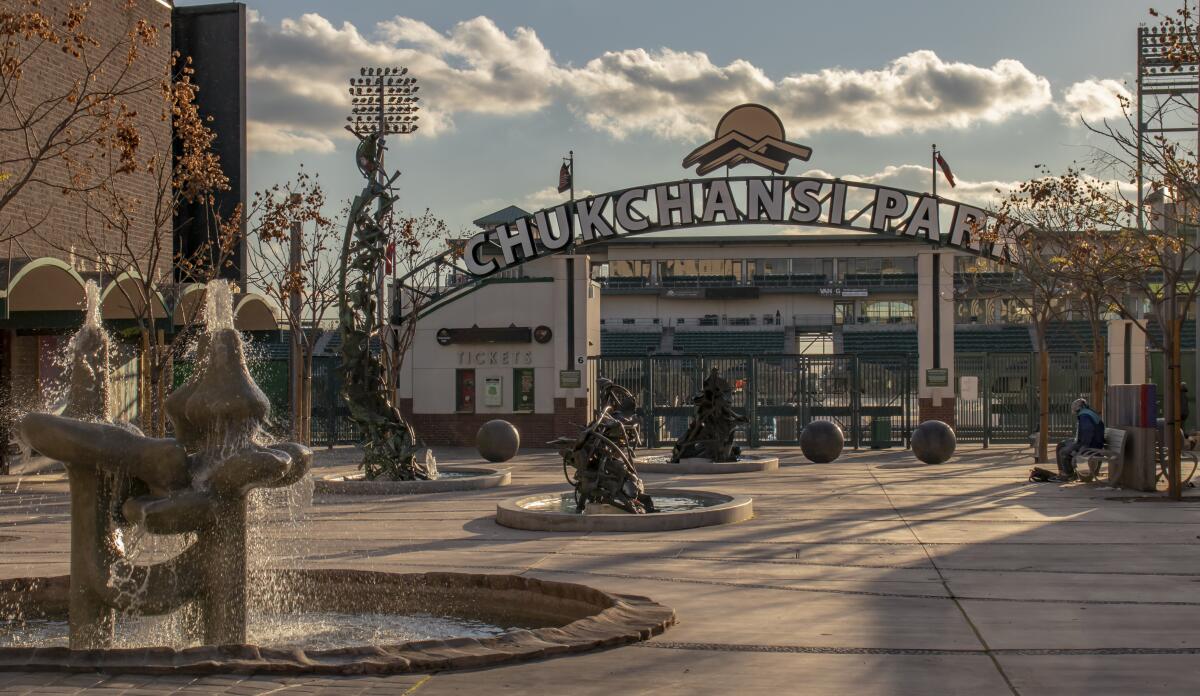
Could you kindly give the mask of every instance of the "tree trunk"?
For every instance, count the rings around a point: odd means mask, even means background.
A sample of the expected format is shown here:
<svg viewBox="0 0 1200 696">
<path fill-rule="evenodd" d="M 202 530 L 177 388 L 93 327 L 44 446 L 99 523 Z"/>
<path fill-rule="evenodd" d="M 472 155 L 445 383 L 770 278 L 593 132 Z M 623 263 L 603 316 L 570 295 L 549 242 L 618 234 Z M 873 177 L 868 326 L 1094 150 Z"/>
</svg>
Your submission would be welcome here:
<svg viewBox="0 0 1200 696">
<path fill-rule="evenodd" d="M 1166 363 L 1164 393 L 1164 423 L 1163 434 L 1167 456 L 1168 497 L 1179 501 L 1182 497 L 1182 487 L 1180 461 L 1180 425 L 1177 421 L 1180 413 L 1180 379 L 1181 375 L 1180 342 L 1181 320 L 1172 317 L 1169 327 L 1164 322 L 1164 362 Z"/>
<path fill-rule="evenodd" d="M 311 425 L 312 417 L 312 392 L 313 358 L 311 350 L 307 350 L 304 354 L 303 364 L 301 401 L 302 405 L 301 418 L 301 442 L 306 445 L 311 445 L 312 439 Z"/>
<path fill-rule="evenodd" d="M 141 427 L 144 432 L 153 433 L 153 394 L 152 385 L 154 373 L 150 355 L 151 347 L 149 330 L 142 329 L 141 334 L 141 349 L 139 359 L 139 398 Z"/>
<path fill-rule="evenodd" d="M 1101 335 L 1099 322 L 1094 322 L 1092 329 L 1093 334 L 1092 353 L 1091 406 L 1098 413 L 1103 413 L 1106 385 L 1106 363 L 1107 353 L 1105 344 Z"/>
<path fill-rule="evenodd" d="M 1045 322 L 1041 322 L 1037 325 L 1038 343 L 1038 423 L 1037 462 L 1044 463 L 1048 461 L 1049 438 L 1049 355 L 1046 340 Z"/>
</svg>

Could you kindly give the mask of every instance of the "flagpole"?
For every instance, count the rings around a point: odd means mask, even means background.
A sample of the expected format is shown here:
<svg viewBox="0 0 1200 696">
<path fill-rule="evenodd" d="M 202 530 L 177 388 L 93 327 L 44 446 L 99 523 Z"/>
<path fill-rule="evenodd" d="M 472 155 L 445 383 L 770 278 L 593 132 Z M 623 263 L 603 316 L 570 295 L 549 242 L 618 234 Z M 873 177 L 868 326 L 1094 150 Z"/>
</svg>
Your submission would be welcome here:
<svg viewBox="0 0 1200 696">
<path fill-rule="evenodd" d="M 931 171 L 932 193 L 933 197 L 937 197 L 937 148 L 936 144 L 931 144 Z"/>
<path fill-rule="evenodd" d="M 570 201 L 574 201 L 574 161 L 573 150 L 569 150 L 569 170 L 570 174 L 569 185 L 570 186 L 569 197 Z"/>
</svg>

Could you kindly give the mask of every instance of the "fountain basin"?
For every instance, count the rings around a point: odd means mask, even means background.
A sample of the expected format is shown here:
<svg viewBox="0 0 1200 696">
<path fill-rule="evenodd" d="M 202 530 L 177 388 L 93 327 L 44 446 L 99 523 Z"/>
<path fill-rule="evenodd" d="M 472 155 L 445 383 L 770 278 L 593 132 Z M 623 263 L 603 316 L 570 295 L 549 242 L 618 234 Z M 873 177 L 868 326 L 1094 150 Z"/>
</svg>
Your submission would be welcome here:
<svg viewBox="0 0 1200 696">
<path fill-rule="evenodd" d="M 670 462 L 670 455 L 645 455 L 634 458 L 635 469 L 640 473 L 668 473 L 684 475 L 700 475 L 725 474 L 776 471 L 779 467 L 779 457 L 742 454 L 736 462 L 717 462 L 704 458 L 685 458 L 676 463 Z"/>
<path fill-rule="evenodd" d="M 473 467 L 453 466 L 439 467 L 439 479 L 406 481 L 386 480 L 366 480 L 362 474 L 332 474 L 316 478 L 315 489 L 316 494 L 335 495 L 407 495 L 477 490 L 505 486 L 511 484 L 511 470 L 504 468 L 477 466 Z"/>
<path fill-rule="evenodd" d="M 731 496 L 705 491 L 666 489 L 652 489 L 646 491 L 662 511 L 644 514 L 617 513 L 581 514 L 574 511 L 573 493 L 542 494 L 505 500 L 497 505 L 496 523 L 512 528 L 535 531 L 592 532 L 642 532 L 667 531 L 742 522 L 753 518 L 753 499 L 748 496 Z"/>
<path fill-rule="evenodd" d="M 582 585 L 540 580 L 523 576 L 446 573 L 401 574 L 339 569 L 279 571 L 276 579 L 295 587 L 288 595 L 289 606 L 276 608 L 278 612 L 362 614 L 392 613 L 452 617 L 514 628 L 486 638 L 465 636 L 323 649 L 302 646 L 268 647 L 253 645 L 123 648 L 73 651 L 64 646 L 0 647 L 0 671 L 103 671 L 112 673 L 181 674 L 225 673 L 327 674 L 401 673 L 473 668 L 572 653 L 644 640 L 661 633 L 675 622 L 674 610 L 642 597 L 611 594 Z M 67 611 L 69 581 L 67 576 L 0 580 L 0 605 L 6 613 L 30 620 L 64 619 Z"/>
</svg>

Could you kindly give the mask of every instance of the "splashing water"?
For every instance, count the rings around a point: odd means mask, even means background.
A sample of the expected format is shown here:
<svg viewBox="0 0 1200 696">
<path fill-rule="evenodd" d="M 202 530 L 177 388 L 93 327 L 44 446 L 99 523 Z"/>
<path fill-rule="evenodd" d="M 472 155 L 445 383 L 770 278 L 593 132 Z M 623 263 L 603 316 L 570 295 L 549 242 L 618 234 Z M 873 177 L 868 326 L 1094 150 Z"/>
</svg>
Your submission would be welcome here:
<svg viewBox="0 0 1200 696">
<path fill-rule="evenodd" d="M 206 328 L 209 333 L 214 333 L 223 329 L 232 329 L 234 326 L 231 284 L 225 280 L 212 280 L 207 283 L 206 290 L 206 303 L 205 316 Z"/>
<path fill-rule="evenodd" d="M 85 326 L 101 327 L 100 304 L 100 289 L 98 284 L 93 280 L 88 280 L 85 285 L 85 297 L 86 301 L 85 320 Z"/>
</svg>

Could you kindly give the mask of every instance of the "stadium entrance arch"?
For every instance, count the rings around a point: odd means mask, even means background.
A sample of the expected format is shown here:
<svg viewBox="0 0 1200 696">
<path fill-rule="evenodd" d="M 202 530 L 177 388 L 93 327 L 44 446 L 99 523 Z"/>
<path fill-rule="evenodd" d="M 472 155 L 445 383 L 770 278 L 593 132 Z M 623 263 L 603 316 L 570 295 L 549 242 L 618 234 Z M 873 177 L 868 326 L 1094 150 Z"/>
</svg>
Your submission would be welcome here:
<svg viewBox="0 0 1200 696">
<path fill-rule="evenodd" d="M 918 295 L 917 299 L 918 357 L 916 369 L 902 378 L 906 388 L 916 386 L 918 419 L 936 418 L 955 423 L 953 256 L 965 253 L 1003 263 L 1016 251 L 997 239 L 1009 239 L 996 216 L 980 207 L 926 193 L 866 182 L 821 177 L 785 175 L 791 160 L 809 160 L 811 148 L 787 141 L 781 120 L 766 107 L 747 103 L 730 110 L 719 122 L 713 138 L 684 157 L 683 167 L 696 169 L 697 178 L 638 185 L 569 201 L 487 227 L 440 256 L 423 263 L 396 281 L 398 295 L 413 298 L 409 306 L 420 316 L 444 306 L 457 295 L 475 290 L 492 278 L 544 257 L 564 256 L 566 283 L 546 286 L 546 291 L 561 287 L 571 294 L 576 283 L 575 259 L 585 258 L 590 246 L 629 236 L 723 226 L 752 226 L 822 228 L 903 238 L 928 245 L 917 254 Z M 572 312 L 579 306 L 569 293 L 565 298 L 545 298 L 566 304 L 566 371 L 578 370 L 591 354 L 579 352 Z M 764 175 L 728 176 L 729 168 L 751 164 L 768 170 Z M 758 373 L 781 372 L 764 364 Z M 725 168 L 727 176 L 703 176 Z"/>
</svg>

